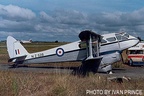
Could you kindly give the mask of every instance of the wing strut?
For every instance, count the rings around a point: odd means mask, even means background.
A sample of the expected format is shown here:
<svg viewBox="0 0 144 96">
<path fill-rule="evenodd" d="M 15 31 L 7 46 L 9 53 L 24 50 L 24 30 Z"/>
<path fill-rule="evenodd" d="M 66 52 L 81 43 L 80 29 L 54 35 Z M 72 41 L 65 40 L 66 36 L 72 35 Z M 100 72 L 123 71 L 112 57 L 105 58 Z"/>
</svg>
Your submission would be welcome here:
<svg viewBox="0 0 144 96">
<path fill-rule="evenodd" d="M 99 55 L 100 51 L 99 53 L 100 49 L 99 51 L 100 48 L 99 45 L 101 41 L 102 36 L 91 31 L 87 30 L 83 31 L 79 34 L 80 41 L 81 39 L 82 43 L 83 41 L 86 42 L 87 48 L 87 55 L 86 59 L 84 59 L 82 63 L 84 64 L 82 64 L 84 69 L 85 70 L 90 70 L 94 73 L 96 73 L 103 57 Z"/>
<path fill-rule="evenodd" d="M 89 55 L 86 60 L 94 58 L 93 56 L 92 45 L 92 41 L 91 36 L 90 34 L 90 39 L 88 44 L 86 45 L 89 45 L 88 51 L 89 49 Z"/>
</svg>

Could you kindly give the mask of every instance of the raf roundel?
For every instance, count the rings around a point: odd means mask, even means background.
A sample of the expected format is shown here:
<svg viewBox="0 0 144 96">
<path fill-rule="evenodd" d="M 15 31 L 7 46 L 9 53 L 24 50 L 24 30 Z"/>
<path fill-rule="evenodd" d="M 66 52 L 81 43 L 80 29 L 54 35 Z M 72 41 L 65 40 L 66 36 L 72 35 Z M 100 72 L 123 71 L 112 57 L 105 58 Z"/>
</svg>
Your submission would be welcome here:
<svg viewBox="0 0 144 96">
<path fill-rule="evenodd" d="M 58 48 L 56 51 L 57 56 L 61 57 L 62 56 L 64 55 L 64 50 L 62 48 Z"/>
</svg>

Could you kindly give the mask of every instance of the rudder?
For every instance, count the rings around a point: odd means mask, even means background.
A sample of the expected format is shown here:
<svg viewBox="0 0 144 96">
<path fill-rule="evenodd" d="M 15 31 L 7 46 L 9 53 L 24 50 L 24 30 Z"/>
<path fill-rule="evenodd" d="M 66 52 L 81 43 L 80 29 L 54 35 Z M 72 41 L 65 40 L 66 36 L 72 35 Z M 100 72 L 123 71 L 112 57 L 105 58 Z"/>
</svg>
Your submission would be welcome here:
<svg viewBox="0 0 144 96">
<path fill-rule="evenodd" d="M 7 39 L 7 49 L 10 59 L 12 58 L 16 58 L 28 55 L 29 54 L 25 48 L 21 45 L 21 43 L 11 36 L 8 36 Z"/>
</svg>

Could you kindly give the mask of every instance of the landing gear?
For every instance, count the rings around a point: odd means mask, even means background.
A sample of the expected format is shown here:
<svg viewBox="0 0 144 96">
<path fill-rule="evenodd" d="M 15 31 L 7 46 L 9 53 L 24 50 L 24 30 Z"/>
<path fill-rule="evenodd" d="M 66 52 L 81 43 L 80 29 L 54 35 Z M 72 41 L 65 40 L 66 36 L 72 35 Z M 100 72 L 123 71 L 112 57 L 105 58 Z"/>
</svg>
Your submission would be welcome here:
<svg viewBox="0 0 144 96">
<path fill-rule="evenodd" d="M 82 64 L 79 69 L 81 75 L 82 74 L 83 76 L 87 75 L 88 72 L 91 72 L 96 73 L 98 70 L 100 64 L 103 57 L 102 56 L 101 57 L 99 53 L 100 51 L 100 44 L 102 36 L 91 31 L 87 30 L 82 32 L 79 34 L 79 36 L 80 40 L 86 42 L 86 46 L 87 56 L 82 62 Z"/>
<path fill-rule="evenodd" d="M 73 74 L 76 75 L 76 74 L 80 76 L 88 76 L 90 71 L 91 72 L 94 74 L 97 73 L 100 63 L 101 63 L 102 57 L 94 57 L 94 58 L 82 61 L 81 67 L 80 65 L 75 71 L 74 69 Z"/>
</svg>

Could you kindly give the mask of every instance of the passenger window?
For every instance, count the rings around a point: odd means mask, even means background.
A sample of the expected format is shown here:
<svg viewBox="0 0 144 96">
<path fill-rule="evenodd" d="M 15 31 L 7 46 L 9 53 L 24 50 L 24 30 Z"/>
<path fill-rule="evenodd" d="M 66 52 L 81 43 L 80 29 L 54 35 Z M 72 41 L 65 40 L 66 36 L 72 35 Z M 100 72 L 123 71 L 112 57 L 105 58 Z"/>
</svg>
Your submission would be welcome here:
<svg viewBox="0 0 144 96">
<path fill-rule="evenodd" d="M 101 43 L 107 43 L 107 41 L 103 39 L 102 38 Z"/>
<path fill-rule="evenodd" d="M 123 36 L 122 35 L 122 40 L 127 40 L 129 38 L 127 38 Z"/>
<path fill-rule="evenodd" d="M 105 40 L 111 41 L 109 42 L 116 41 L 116 38 L 114 37 L 110 37 L 112 38 L 108 38 Z"/>
<path fill-rule="evenodd" d="M 82 48 L 87 48 L 87 47 L 86 43 L 82 42 L 79 44 L 79 48 L 84 49 Z"/>
</svg>

